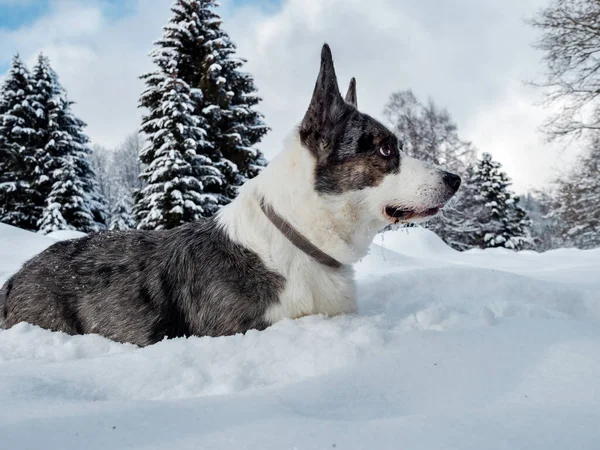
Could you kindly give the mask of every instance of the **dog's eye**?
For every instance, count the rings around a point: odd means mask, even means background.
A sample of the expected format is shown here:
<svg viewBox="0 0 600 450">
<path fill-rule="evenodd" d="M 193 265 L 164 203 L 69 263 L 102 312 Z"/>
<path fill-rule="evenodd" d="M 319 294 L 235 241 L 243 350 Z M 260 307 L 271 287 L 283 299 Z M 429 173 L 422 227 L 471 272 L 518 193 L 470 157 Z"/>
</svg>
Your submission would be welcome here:
<svg viewBox="0 0 600 450">
<path fill-rule="evenodd" d="M 379 151 L 382 156 L 387 157 L 391 156 L 392 152 L 392 150 L 390 146 L 386 144 L 387 145 L 382 146 Z"/>
</svg>

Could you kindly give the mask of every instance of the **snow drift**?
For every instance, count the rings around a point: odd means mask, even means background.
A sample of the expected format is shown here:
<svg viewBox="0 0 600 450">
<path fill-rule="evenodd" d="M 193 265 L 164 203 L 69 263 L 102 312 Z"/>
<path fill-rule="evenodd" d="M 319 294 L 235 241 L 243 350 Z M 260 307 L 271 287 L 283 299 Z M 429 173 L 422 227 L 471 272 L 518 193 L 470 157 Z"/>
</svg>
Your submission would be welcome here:
<svg viewBox="0 0 600 450">
<path fill-rule="evenodd" d="M 158 449 L 475 449 L 597 449 L 600 433 L 600 250 L 563 249 L 541 254 L 499 250 L 455 252 L 429 231 L 416 228 L 385 233 L 377 238 L 368 256 L 356 266 L 360 314 L 330 318 L 319 316 L 283 321 L 264 331 L 219 338 L 170 339 L 144 349 L 112 342 L 98 336 L 67 336 L 24 324 L 0 332 L 0 429 L 2 448 L 118 449 L 131 448 Z M 0 283 L 27 259 L 57 240 L 0 225 Z"/>
</svg>

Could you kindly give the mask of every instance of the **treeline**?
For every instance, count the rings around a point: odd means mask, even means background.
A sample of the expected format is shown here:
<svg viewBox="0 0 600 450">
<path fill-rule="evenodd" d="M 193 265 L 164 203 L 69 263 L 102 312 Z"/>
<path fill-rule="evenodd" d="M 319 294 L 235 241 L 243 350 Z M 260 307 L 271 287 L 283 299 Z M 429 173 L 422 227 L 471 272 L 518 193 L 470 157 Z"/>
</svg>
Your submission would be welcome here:
<svg viewBox="0 0 600 450">
<path fill-rule="evenodd" d="M 455 249 L 462 250 L 473 248 L 503 247 L 511 249 L 529 249 L 541 251 L 565 247 L 574 247 L 584 249 L 600 247 L 600 136 L 583 141 L 584 147 L 574 165 L 566 170 L 545 188 L 527 193 L 522 199 L 512 191 L 510 178 L 497 161 L 488 153 L 479 154 L 473 144 L 460 138 L 457 127 L 447 110 L 440 108 L 432 101 L 421 103 L 410 90 L 392 94 L 383 113 L 405 143 L 405 151 L 410 155 L 447 168 L 461 175 L 463 183 L 457 195 L 443 211 L 440 217 L 424 224 Z"/>
<path fill-rule="evenodd" d="M 214 0 L 176 0 L 171 9 L 171 17 L 151 54 L 155 69 L 141 77 L 145 85 L 138 105 L 145 110 L 140 129 L 112 151 L 90 146 L 83 122 L 72 114 L 72 104 L 47 58 L 41 54 L 31 72 L 16 55 L 0 93 L 0 221 L 29 230 L 47 232 L 68 228 L 87 232 L 105 229 L 168 229 L 209 216 L 234 199 L 239 186 L 259 173 L 267 163 L 256 147 L 268 129 L 256 107 L 260 101 L 251 75 L 243 71 L 244 60 L 236 56 L 236 48 L 224 30 Z M 383 113 L 405 144 L 406 153 L 461 174 L 464 183 L 455 199 L 445 208 L 442 215 L 426 225 L 457 250 L 496 247 L 543 250 L 566 246 L 585 248 L 600 246 L 600 134 L 600 108 L 593 109 L 586 122 L 574 120 L 578 99 L 573 99 L 569 110 L 553 122 L 549 132 L 559 136 L 571 133 L 585 134 L 585 149 L 575 166 L 543 191 L 528 193 L 522 200 L 512 191 L 510 178 L 490 153 L 479 153 L 473 144 L 462 139 L 449 113 L 432 101 L 422 102 L 410 90 L 392 94 Z M 600 31 L 591 26 L 600 16 L 600 8 L 591 0 L 557 0 L 532 23 L 543 31 L 540 47 L 545 51 L 553 76 L 544 87 L 576 82 L 573 74 L 586 74 L 583 85 L 553 92 L 561 99 L 578 89 L 587 93 L 586 104 L 595 104 L 594 81 L 600 81 L 588 62 L 568 58 L 582 54 L 576 43 L 600 49 Z M 562 26 L 565 39 L 556 31 Z M 582 27 L 567 28 L 574 22 Z"/>
<path fill-rule="evenodd" d="M 171 9 L 172 15 L 151 54 L 156 70 L 141 76 L 146 86 L 138 104 L 145 110 L 139 134 L 132 135 L 115 151 L 93 150 L 84 131 L 85 124 L 72 114 L 70 102 L 47 58 L 41 56 L 31 74 L 17 55 L 0 92 L 0 221 L 26 229 L 45 233 L 62 229 L 72 229 L 87 232 L 105 229 L 167 229 L 212 215 L 235 198 L 239 187 L 248 179 L 257 175 L 267 161 L 255 146 L 268 131 L 261 114 L 253 108 L 262 100 L 257 95 L 252 76 L 242 70 L 246 61 L 236 55 L 236 48 L 223 28 L 215 0 L 176 0 Z"/>
<path fill-rule="evenodd" d="M 72 113 L 72 104 L 47 58 L 40 54 L 31 73 L 18 56 L 14 57 L 7 77 L 0 91 L 0 221 L 28 230 L 46 233 L 57 230 L 72 229 L 88 232 L 105 229 L 107 217 L 105 200 L 99 193 L 94 173 L 90 165 L 90 152 L 89 139 L 84 133 L 85 124 Z"/>
</svg>

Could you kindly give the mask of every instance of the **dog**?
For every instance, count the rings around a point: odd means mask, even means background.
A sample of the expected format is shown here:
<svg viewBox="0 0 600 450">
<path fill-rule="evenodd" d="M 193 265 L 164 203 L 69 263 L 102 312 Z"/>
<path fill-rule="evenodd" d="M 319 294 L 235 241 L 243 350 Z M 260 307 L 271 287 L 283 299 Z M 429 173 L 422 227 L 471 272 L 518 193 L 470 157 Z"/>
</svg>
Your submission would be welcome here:
<svg viewBox="0 0 600 450">
<path fill-rule="evenodd" d="M 140 231 L 106 232 L 57 243 L 23 265 L 22 269 L 7 281 L 0 292 L 0 314 L 6 328 L 23 321 L 67 334 L 98 334 L 113 340 L 146 346 L 168 338 L 187 336 L 221 336 L 263 329 L 280 320 L 316 314 L 337 315 L 357 311 L 352 264 L 364 257 L 375 235 L 391 223 L 423 221 L 435 215 L 456 192 L 462 180 L 458 176 L 405 155 L 398 138 L 380 122 L 357 110 L 356 84 L 354 78 L 344 99 L 340 93 L 330 48 L 326 43 L 322 48 L 320 68 L 310 104 L 300 125 L 286 142 L 284 150 L 259 175 L 243 185 L 237 198 L 213 217 L 165 231 Z"/>
</svg>

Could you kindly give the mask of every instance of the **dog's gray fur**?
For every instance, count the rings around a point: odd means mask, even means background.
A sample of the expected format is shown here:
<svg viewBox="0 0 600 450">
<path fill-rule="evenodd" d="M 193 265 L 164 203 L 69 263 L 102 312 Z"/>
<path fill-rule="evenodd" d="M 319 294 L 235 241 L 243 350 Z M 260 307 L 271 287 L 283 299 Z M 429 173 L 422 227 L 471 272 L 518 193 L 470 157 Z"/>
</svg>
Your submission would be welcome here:
<svg viewBox="0 0 600 450">
<path fill-rule="evenodd" d="M 19 272 L 6 282 L 0 293 L 0 313 L 7 327 L 25 321 L 48 329 L 72 334 L 97 333 L 117 341 L 148 345 L 169 337 L 200 335 L 216 336 L 267 328 L 268 324 L 263 318 L 268 307 L 277 301 L 286 281 L 282 276 L 267 269 L 256 254 L 232 242 L 213 219 L 185 225 L 169 231 L 141 232 L 107 232 L 55 244 L 25 264 Z"/>
</svg>

